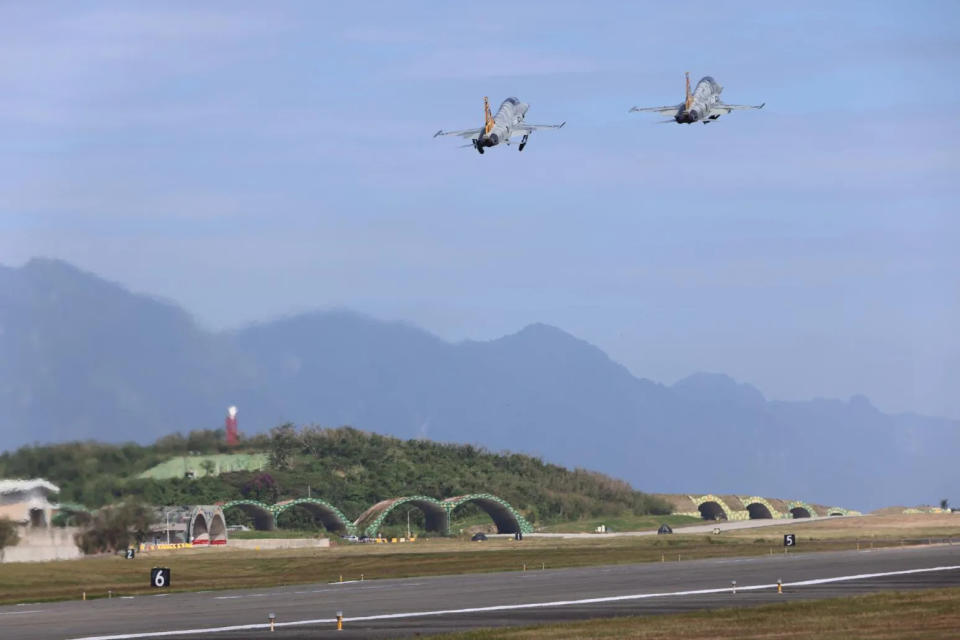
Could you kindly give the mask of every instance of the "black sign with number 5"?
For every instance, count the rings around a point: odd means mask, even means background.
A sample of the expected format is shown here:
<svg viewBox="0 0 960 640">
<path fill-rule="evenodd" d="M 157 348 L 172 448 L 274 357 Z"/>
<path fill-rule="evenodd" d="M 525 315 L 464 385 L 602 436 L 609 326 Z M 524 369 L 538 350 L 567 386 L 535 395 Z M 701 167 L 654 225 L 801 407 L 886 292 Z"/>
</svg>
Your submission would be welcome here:
<svg viewBox="0 0 960 640">
<path fill-rule="evenodd" d="M 150 580 L 152 588 L 165 588 L 170 586 L 171 578 L 171 570 L 168 568 L 155 568 L 157 567 L 151 569 Z"/>
<path fill-rule="evenodd" d="M 784 534 L 784 547 L 791 547 L 796 546 L 796 539 L 795 534 Z"/>
</svg>

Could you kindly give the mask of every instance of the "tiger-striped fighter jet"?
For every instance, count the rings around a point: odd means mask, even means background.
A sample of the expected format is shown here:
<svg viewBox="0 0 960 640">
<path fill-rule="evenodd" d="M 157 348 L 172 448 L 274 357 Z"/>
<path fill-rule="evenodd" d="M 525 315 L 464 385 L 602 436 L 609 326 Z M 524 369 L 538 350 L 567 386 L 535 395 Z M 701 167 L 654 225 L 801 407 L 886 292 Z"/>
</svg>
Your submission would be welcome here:
<svg viewBox="0 0 960 640">
<path fill-rule="evenodd" d="M 695 89 L 691 92 L 689 72 L 686 72 L 686 97 L 684 103 L 672 106 L 642 108 L 634 106 L 629 112 L 654 112 L 671 117 L 677 123 L 684 123 L 688 124 L 700 121 L 706 124 L 715 120 L 721 116 L 735 110 L 762 109 L 766 103 L 754 106 L 725 104 L 719 99 L 723 87 L 710 76 L 703 77 L 697 84 Z"/>
<path fill-rule="evenodd" d="M 541 129 L 558 129 L 564 127 L 565 121 L 558 125 L 535 125 L 524 122 L 524 118 L 530 106 L 514 97 L 510 97 L 503 101 L 496 114 L 492 116 L 488 98 L 484 96 L 484 107 L 485 125 L 480 128 L 455 131 L 449 131 L 439 130 L 433 137 L 452 135 L 471 139 L 471 143 L 463 147 L 473 147 L 482 155 L 486 148 L 502 144 L 511 145 L 511 139 L 522 135 L 517 149 L 522 152 L 528 141 L 529 136 L 533 131 Z"/>
</svg>

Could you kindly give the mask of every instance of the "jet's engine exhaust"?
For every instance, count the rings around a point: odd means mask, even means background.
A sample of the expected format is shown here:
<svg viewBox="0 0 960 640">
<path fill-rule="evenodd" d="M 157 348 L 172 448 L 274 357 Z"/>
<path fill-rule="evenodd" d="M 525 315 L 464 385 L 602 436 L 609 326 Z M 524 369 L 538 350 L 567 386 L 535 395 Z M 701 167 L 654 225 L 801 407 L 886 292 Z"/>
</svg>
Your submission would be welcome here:
<svg viewBox="0 0 960 640">
<path fill-rule="evenodd" d="M 481 134 L 478 138 L 473 140 L 474 146 L 480 154 L 484 154 L 484 148 L 496 146 L 499 142 L 498 134 L 492 133 L 485 136 Z"/>
</svg>

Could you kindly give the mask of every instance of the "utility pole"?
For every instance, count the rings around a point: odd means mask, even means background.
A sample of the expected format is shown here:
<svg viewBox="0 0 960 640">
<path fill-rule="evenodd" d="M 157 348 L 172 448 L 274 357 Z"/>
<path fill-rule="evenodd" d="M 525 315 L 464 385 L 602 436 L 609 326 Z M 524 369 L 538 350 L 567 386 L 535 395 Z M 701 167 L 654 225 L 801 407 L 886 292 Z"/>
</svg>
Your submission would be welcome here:
<svg viewBox="0 0 960 640">
<path fill-rule="evenodd" d="M 407 538 L 409 541 L 410 535 L 411 537 L 410 526 L 410 509 L 408 509 L 407 512 Z"/>
<path fill-rule="evenodd" d="M 170 529 L 168 512 L 166 507 L 164 507 L 164 512 L 165 524 L 167 543 L 169 546 L 170 542 Z"/>
</svg>

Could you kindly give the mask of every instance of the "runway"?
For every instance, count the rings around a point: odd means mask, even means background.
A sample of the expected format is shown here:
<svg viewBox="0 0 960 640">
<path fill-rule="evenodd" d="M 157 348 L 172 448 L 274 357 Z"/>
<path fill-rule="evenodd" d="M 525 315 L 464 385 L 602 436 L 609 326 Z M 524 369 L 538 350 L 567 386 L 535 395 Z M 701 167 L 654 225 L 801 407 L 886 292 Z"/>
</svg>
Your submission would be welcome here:
<svg viewBox="0 0 960 640">
<path fill-rule="evenodd" d="M 960 585 L 960 546 L 940 546 L 723 559 L 519 572 L 291 586 L 268 589 L 164 594 L 82 602 L 78 601 L 0 607 L 0 620 L 5 636 L 26 640 L 44 638 L 116 640 L 123 638 L 263 638 L 269 613 L 276 613 L 276 637 L 394 638 L 488 626 L 534 624 L 610 616 L 654 614 L 860 594 L 870 592 Z M 334 630 L 334 616 L 339 609 L 345 614 L 344 632 Z M 784 594 L 776 594 L 776 580 L 783 579 Z M 732 593 L 732 581 L 736 581 L 737 594 Z"/>
</svg>

